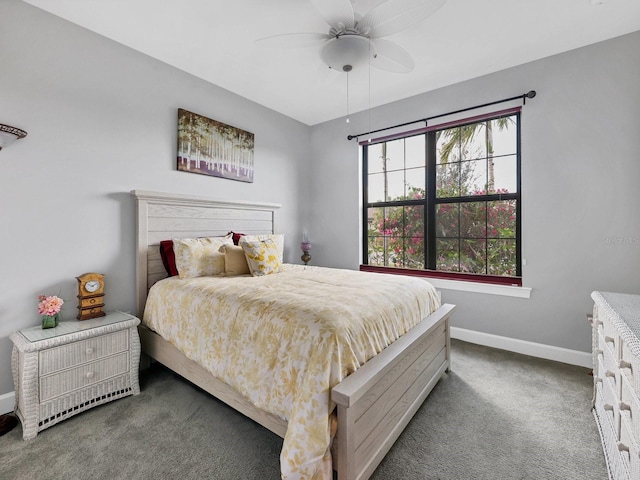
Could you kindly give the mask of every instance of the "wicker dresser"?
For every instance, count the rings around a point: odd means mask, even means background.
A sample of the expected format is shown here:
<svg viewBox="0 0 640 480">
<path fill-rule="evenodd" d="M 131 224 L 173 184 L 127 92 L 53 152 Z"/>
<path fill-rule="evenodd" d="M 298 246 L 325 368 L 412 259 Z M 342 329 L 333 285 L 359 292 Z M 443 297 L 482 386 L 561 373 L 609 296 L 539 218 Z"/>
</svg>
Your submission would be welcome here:
<svg viewBox="0 0 640 480">
<path fill-rule="evenodd" d="M 24 329 L 10 335 L 14 345 L 12 356 L 12 369 L 16 393 L 16 413 L 22 424 L 24 439 L 34 438 L 38 432 L 87 409 L 129 395 L 137 395 L 140 391 L 138 377 L 140 343 L 137 331 L 139 319 L 129 314 L 117 311 L 92 320 L 60 322 L 57 327 L 43 330 L 40 326 Z"/>
<path fill-rule="evenodd" d="M 640 295 L 597 292 L 591 294 L 594 301 L 593 325 L 594 399 L 594 415 L 599 428 L 610 479 L 640 480 L 640 309 Z"/>
</svg>

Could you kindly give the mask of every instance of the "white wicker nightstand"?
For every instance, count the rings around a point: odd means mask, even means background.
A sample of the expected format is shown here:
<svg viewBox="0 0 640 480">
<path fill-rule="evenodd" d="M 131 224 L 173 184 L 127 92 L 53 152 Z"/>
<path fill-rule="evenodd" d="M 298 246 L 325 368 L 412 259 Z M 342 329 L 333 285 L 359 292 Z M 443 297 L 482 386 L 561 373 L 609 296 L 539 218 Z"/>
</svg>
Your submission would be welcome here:
<svg viewBox="0 0 640 480">
<path fill-rule="evenodd" d="M 104 317 L 82 321 L 64 321 L 54 328 L 44 330 L 39 326 L 24 329 L 9 335 L 14 344 L 12 356 L 12 369 L 16 392 L 16 413 L 22 424 L 24 440 L 34 438 L 38 432 L 87 409 L 129 395 L 140 394 L 138 375 L 140 354 L 140 344 L 137 327 L 140 322 L 138 318 L 126 313 L 115 311 Z"/>
</svg>

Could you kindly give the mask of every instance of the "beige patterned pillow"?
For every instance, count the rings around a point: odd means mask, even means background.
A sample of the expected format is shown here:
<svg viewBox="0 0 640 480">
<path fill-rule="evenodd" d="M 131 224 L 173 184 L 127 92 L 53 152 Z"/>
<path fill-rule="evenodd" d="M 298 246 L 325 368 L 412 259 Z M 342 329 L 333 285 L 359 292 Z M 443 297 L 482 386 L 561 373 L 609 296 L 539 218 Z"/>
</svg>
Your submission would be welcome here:
<svg viewBox="0 0 640 480">
<path fill-rule="evenodd" d="M 254 276 L 260 276 L 277 273 L 282 270 L 282 250 L 276 242 L 276 239 L 265 236 L 261 239 L 244 236 L 240 239 L 239 244 L 244 251 L 250 272 Z"/>
<path fill-rule="evenodd" d="M 223 244 L 218 251 L 224 255 L 224 259 L 225 275 L 230 276 L 247 274 L 251 274 L 243 248 L 235 245 Z"/>
<path fill-rule="evenodd" d="M 176 264 L 178 272 L 180 278 L 188 278 L 206 276 L 215 276 L 224 274 L 224 255 L 219 252 L 220 247 L 225 244 L 233 245 L 232 236 L 228 235 L 223 237 L 213 237 L 173 239 Z"/>
</svg>

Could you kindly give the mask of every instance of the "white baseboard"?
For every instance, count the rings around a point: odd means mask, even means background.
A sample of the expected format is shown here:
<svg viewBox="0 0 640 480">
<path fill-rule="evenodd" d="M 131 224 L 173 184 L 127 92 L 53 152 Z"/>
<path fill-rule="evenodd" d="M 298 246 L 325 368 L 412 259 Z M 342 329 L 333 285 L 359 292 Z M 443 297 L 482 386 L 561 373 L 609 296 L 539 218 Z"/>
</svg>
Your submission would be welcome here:
<svg viewBox="0 0 640 480">
<path fill-rule="evenodd" d="M 10 413 L 14 411 L 15 403 L 15 392 L 9 392 L 0 396 L 0 414 Z"/>
<path fill-rule="evenodd" d="M 491 347 L 536 357 L 560 362 L 583 367 L 592 368 L 593 365 L 591 352 L 584 352 L 506 337 L 455 327 L 451 327 L 451 337 L 457 339 L 480 345 Z"/>
</svg>

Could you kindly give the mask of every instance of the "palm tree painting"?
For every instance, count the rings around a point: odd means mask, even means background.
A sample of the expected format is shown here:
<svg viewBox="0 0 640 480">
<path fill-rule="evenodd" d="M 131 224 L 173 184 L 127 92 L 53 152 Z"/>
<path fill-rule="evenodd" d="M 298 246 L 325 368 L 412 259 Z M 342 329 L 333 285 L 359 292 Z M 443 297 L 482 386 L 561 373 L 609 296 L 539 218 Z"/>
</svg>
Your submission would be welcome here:
<svg viewBox="0 0 640 480">
<path fill-rule="evenodd" d="M 253 183 L 254 171 L 254 134 L 237 128 L 182 109 L 178 109 L 177 170 Z"/>
</svg>

